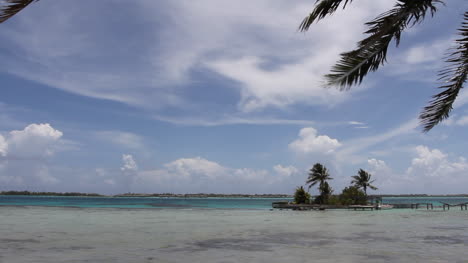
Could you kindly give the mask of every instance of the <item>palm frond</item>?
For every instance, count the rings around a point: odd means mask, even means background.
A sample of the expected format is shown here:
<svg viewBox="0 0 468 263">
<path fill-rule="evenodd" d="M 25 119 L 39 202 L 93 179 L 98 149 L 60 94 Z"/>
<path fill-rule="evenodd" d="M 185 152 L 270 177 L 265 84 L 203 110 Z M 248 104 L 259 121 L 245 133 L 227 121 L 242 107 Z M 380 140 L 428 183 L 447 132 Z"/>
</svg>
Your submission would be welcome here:
<svg viewBox="0 0 468 263">
<path fill-rule="evenodd" d="M 436 11 L 436 3 L 444 3 L 440 0 L 399 0 L 394 8 L 380 15 L 371 22 L 365 23 L 370 28 L 365 33 L 370 35 L 358 43 L 358 48 L 352 51 L 341 54 L 341 59 L 336 65 L 332 67 L 331 73 L 326 75 L 327 86 L 339 86 L 341 90 L 348 89 L 353 85 L 360 84 L 365 76 L 371 71 L 376 71 L 379 67 L 385 63 L 387 54 L 388 47 L 393 39 L 398 47 L 401 35 L 404 30 L 422 21 L 425 17 L 429 10 L 432 16 Z"/>
<path fill-rule="evenodd" d="M 19 12 L 27 6 L 33 2 L 39 0 L 0 0 L 0 23 L 4 22 Z"/>
<path fill-rule="evenodd" d="M 459 31 L 460 38 L 456 39 L 456 46 L 452 49 L 452 53 L 448 57 L 446 61 L 449 65 L 447 68 L 439 72 L 440 80 L 446 83 L 438 88 L 445 90 L 433 96 L 428 106 L 425 106 L 419 117 L 420 121 L 423 126 L 423 131 L 427 132 L 440 122 L 449 117 L 449 114 L 453 108 L 453 104 L 457 96 L 467 79 L 468 71 L 468 10 L 464 15 L 464 20 Z"/>
<path fill-rule="evenodd" d="M 338 8 L 342 2 L 344 2 L 343 9 L 345 8 L 347 4 L 352 2 L 352 0 L 317 0 L 315 4 L 315 8 L 314 9 L 308 16 L 304 18 L 299 27 L 299 30 L 302 32 L 307 31 L 311 25 L 312 24 L 316 21 L 323 19 L 325 16 L 333 14 Z"/>
</svg>

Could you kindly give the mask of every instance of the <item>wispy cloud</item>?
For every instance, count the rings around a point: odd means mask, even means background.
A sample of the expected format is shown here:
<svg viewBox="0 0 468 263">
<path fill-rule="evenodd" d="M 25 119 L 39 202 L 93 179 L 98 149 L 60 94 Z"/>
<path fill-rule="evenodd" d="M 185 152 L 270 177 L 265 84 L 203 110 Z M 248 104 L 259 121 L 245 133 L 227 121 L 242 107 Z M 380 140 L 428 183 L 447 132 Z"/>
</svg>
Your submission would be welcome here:
<svg viewBox="0 0 468 263">
<path fill-rule="evenodd" d="M 145 148 L 144 138 L 143 137 L 133 133 L 114 130 L 110 131 L 100 131 L 94 132 L 95 137 L 102 141 L 108 142 L 116 145 L 131 149 L 137 150 L 141 150 Z"/>
</svg>

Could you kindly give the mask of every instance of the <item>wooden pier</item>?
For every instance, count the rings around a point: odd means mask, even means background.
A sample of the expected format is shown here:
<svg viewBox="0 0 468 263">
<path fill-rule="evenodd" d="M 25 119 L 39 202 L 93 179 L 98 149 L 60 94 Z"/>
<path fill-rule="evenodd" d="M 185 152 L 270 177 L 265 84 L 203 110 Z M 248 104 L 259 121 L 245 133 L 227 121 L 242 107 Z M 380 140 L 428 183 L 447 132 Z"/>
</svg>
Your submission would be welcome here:
<svg viewBox="0 0 468 263">
<path fill-rule="evenodd" d="M 286 202 L 274 202 L 273 204 L 272 202 L 272 207 L 278 209 L 282 210 L 282 209 L 301 210 L 301 211 L 308 210 L 324 210 L 330 207 L 326 205 L 310 204 L 294 204 Z"/>
<path fill-rule="evenodd" d="M 379 209 L 375 206 L 371 205 L 350 205 L 349 204 L 348 209 L 353 209 L 354 211 L 359 210 L 369 210 L 373 211 L 375 209 Z"/>
<path fill-rule="evenodd" d="M 286 201 L 282 202 L 272 202 L 272 209 L 277 209 L 298 210 L 302 211 L 309 210 L 320 210 L 335 209 L 362 210 L 362 211 L 369 210 L 379 210 L 379 207 L 376 205 L 331 205 L 309 204 L 296 204 L 289 202 Z M 408 208 L 413 209 L 419 209 L 424 206 L 428 210 L 433 210 L 435 206 L 431 203 L 413 203 L 411 204 L 392 204 L 393 208 L 396 209 Z M 450 207 L 457 207 L 459 206 L 461 210 L 468 210 L 468 202 L 464 203 L 454 204 L 445 203 L 441 203 L 444 205 L 442 207 L 444 211 L 446 210 L 450 210 Z M 440 209 L 440 206 L 435 207 Z"/>
<path fill-rule="evenodd" d="M 343 209 L 364 210 L 371 210 L 371 211 L 375 209 L 378 210 L 377 206 L 373 205 L 331 205 L 309 204 L 295 204 L 287 202 L 273 202 L 272 204 L 272 208 L 281 210 L 283 209 L 298 210 L 302 211 L 311 210 L 316 210 L 337 209 Z"/>
<path fill-rule="evenodd" d="M 443 210 L 446 210 L 447 207 L 447 210 L 450 210 L 450 207 L 453 207 L 460 206 L 461 210 L 468 210 L 468 203 L 453 204 L 443 203 Z"/>
<path fill-rule="evenodd" d="M 418 209 L 420 205 L 424 205 L 423 206 L 425 205 L 427 210 L 429 210 L 429 207 L 432 211 L 434 208 L 434 207 L 432 203 L 414 203 L 412 204 L 411 205 L 411 209 Z"/>
</svg>

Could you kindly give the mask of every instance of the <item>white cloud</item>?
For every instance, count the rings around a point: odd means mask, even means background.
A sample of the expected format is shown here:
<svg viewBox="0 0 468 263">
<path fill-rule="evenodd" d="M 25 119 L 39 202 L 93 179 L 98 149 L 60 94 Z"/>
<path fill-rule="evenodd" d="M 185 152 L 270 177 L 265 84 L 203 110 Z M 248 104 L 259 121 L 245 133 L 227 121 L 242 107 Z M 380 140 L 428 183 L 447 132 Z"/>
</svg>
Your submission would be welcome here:
<svg viewBox="0 0 468 263">
<path fill-rule="evenodd" d="M 460 126 L 464 126 L 468 125 L 468 115 L 463 115 L 465 116 L 458 117 L 458 115 L 452 113 L 450 117 L 443 122 L 444 125 L 449 126 L 455 126 L 453 125 Z"/>
<path fill-rule="evenodd" d="M 106 179 L 105 178 L 104 183 L 112 186 L 116 185 L 116 181 L 113 179 Z"/>
<path fill-rule="evenodd" d="M 333 139 L 328 136 L 324 135 L 318 135 L 317 130 L 313 128 L 309 127 L 308 128 L 304 128 L 300 130 L 299 134 L 299 138 L 289 144 L 289 148 L 295 152 L 300 154 L 317 153 L 330 154 L 336 152 L 334 151 L 342 145 L 337 139 Z"/>
<path fill-rule="evenodd" d="M 371 147 L 382 143 L 390 140 L 401 135 L 413 133 L 419 124 L 418 119 L 412 119 L 394 128 L 380 134 L 372 136 L 368 136 L 349 140 L 343 142 L 343 147 L 337 152 L 337 156 L 339 160 L 353 163 L 366 161 L 368 157 L 359 156 L 359 153 L 366 150 Z"/>
<path fill-rule="evenodd" d="M 6 49 L 0 56 L 2 63 L 0 70 L 70 92 L 95 98 L 112 100 L 155 111 L 165 107 L 190 108 L 194 105 L 202 108 L 206 101 L 196 101 L 183 95 L 185 86 L 197 81 L 192 73 L 210 70 L 220 75 L 234 80 L 241 98 L 238 104 L 240 111 L 260 110 L 266 107 L 284 107 L 298 103 L 329 106 L 345 100 L 351 94 L 321 88 L 322 74 L 328 71 L 337 58 L 339 53 L 350 48 L 349 43 L 353 43 L 360 37 L 364 27 L 363 23 L 394 4 L 385 0 L 352 3 L 346 10 L 346 15 L 336 15 L 323 21 L 306 34 L 299 34 L 296 30 L 301 20 L 313 7 L 310 1 L 302 0 L 292 4 L 281 1 L 261 0 L 249 3 L 247 8 L 244 3 L 223 0 L 217 1 L 202 0 L 198 1 L 141 1 L 112 3 L 111 19 L 102 19 L 102 15 L 96 10 L 107 10 L 110 2 L 93 2 L 92 8 L 85 8 L 82 2 L 65 3 L 57 2 L 53 6 L 40 2 L 27 7 L 25 14 L 15 17 L 10 26 L 0 33 L 0 39 Z M 128 28 L 129 18 L 139 30 L 131 30 L 132 38 L 122 38 Z"/>
<path fill-rule="evenodd" d="M 0 136 L 0 157 L 5 156 L 6 156 L 8 147 L 8 145 L 5 139 L 1 134 Z"/>
<path fill-rule="evenodd" d="M 158 120 L 167 122 L 179 125 L 190 126 L 205 126 L 209 127 L 213 126 L 230 125 L 246 124 L 253 125 L 296 125 L 303 126 L 312 125 L 316 123 L 311 120 L 297 119 L 286 119 L 276 118 L 262 117 L 260 118 L 244 117 L 224 116 L 218 119 L 214 119 L 194 117 L 182 117 L 184 118 L 178 117 L 173 118 L 164 116 L 157 115 L 153 117 Z"/>
<path fill-rule="evenodd" d="M 454 103 L 454 109 L 457 109 L 463 106 L 468 103 L 468 89 L 462 89 L 457 97 L 457 98 Z"/>
<path fill-rule="evenodd" d="M 169 173 L 179 176 L 188 177 L 192 175 L 196 175 L 205 176 L 210 178 L 214 178 L 218 176 L 222 175 L 226 172 L 226 168 L 222 167 L 222 166 L 215 162 L 210 161 L 200 157 L 193 158 L 182 158 L 174 161 L 165 165 L 166 168 Z"/>
<path fill-rule="evenodd" d="M 98 139 L 112 143 L 121 146 L 131 149 L 135 149 L 140 150 L 145 148 L 144 138 L 136 134 L 128 132 L 116 131 L 99 131 L 95 133 L 95 134 Z"/>
<path fill-rule="evenodd" d="M 0 181 L 4 182 L 4 187 L 8 186 L 13 187 L 25 186 L 40 187 L 42 184 L 47 186 L 57 184 L 60 180 L 50 174 L 49 167 L 45 160 L 52 156 L 56 151 L 65 149 L 69 142 L 62 139 L 63 133 L 47 124 L 31 124 L 27 126 L 22 130 L 14 130 L 9 132 L 5 137 L 0 135 L 0 168 Z"/>
<path fill-rule="evenodd" d="M 466 116 L 464 116 L 458 119 L 456 122 L 457 125 L 464 126 L 468 125 L 468 115 Z"/>
<path fill-rule="evenodd" d="M 216 162 L 199 157 L 192 158 L 182 158 L 163 165 L 161 168 L 152 170 L 140 171 L 134 181 L 133 188 L 143 192 L 160 192 L 165 191 L 183 193 L 192 192 L 243 193 L 283 193 L 289 186 L 291 189 L 297 184 L 302 183 L 303 178 L 296 179 L 294 176 L 298 174 L 298 170 L 292 166 L 287 166 L 277 165 L 273 167 L 273 171 L 263 169 L 241 168 L 233 168 L 222 165 Z"/>
<path fill-rule="evenodd" d="M 295 174 L 299 172 L 297 168 L 293 166 L 289 166 L 275 165 L 273 168 L 273 169 L 279 176 L 284 177 L 290 177 Z"/>
<path fill-rule="evenodd" d="M 47 124 L 31 124 L 22 130 L 15 130 L 10 132 L 6 141 L 8 145 L 8 156 L 19 158 L 44 158 L 53 155 L 59 145 L 59 141 L 63 134 L 61 131 L 52 128 L 50 124 L 46 123 Z"/>
<path fill-rule="evenodd" d="M 405 62 L 409 64 L 414 64 L 427 63 L 441 60 L 448 47 L 450 47 L 454 39 L 447 39 L 437 40 L 430 43 L 427 43 L 412 47 L 408 51 L 407 50 L 403 56 L 405 58 Z"/>
<path fill-rule="evenodd" d="M 461 193 L 465 192 L 465 186 L 468 182 L 466 175 L 468 171 L 468 162 L 464 157 L 452 158 L 447 154 L 438 149 L 431 149 L 426 146 L 420 145 L 413 148 L 414 155 L 408 168 L 401 172 L 396 171 L 386 164 L 384 160 L 370 159 L 368 161 L 369 171 L 375 180 L 375 185 L 378 186 L 381 193 L 419 193 L 434 194 Z"/>
<path fill-rule="evenodd" d="M 23 177 L 17 176 L 0 175 L 0 182 L 2 185 L 6 185 L 10 187 L 22 186 L 24 183 Z"/>
<path fill-rule="evenodd" d="M 372 168 L 370 169 L 381 171 L 388 171 L 390 169 L 385 162 L 385 161 L 373 158 L 368 160 L 368 165 Z"/>
<path fill-rule="evenodd" d="M 426 146 L 419 145 L 415 149 L 417 156 L 412 161 L 411 166 L 407 169 L 407 173 L 411 175 L 418 176 L 424 175 L 426 177 L 449 177 L 452 175 L 462 173 L 468 170 L 468 164 L 465 158 L 461 157 L 455 161 L 450 161 L 447 154 L 445 154 L 438 149 L 430 149 Z"/>
<path fill-rule="evenodd" d="M 353 125 L 360 126 L 365 125 L 365 123 L 356 121 L 349 121 L 348 124 Z"/>
<path fill-rule="evenodd" d="M 138 167 L 132 155 L 128 154 L 123 154 L 122 157 L 123 167 L 122 165 L 121 170 L 125 173 L 132 173 L 137 171 L 138 169 Z"/>
</svg>

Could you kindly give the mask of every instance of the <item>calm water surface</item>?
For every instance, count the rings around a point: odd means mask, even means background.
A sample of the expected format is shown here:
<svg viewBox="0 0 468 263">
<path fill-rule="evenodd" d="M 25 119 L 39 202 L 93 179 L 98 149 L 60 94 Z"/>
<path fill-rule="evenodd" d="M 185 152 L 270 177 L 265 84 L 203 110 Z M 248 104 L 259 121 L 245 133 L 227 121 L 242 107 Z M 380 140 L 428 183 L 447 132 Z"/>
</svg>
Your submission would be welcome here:
<svg viewBox="0 0 468 263">
<path fill-rule="evenodd" d="M 0 206 L 0 263 L 81 262 L 225 262 L 263 262 L 267 263 L 304 262 L 468 262 L 468 212 L 453 208 L 449 211 L 399 209 L 383 211 L 270 211 L 266 209 L 207 209 L 203 207 L 155 208 L 151 209 L 78 207 L 17 206 Z"/>
<path fill-rule="evenodd" d="M 0 195 L 0 206 L 10 205 L 13 206 L 47 206 L 66 207 L 97 208 L 202 208 L 225 209 L 270 209 L 272 202 L 276 201 L 291 200 L 286 198 L 274 199 L 276 198 L 170 198 L 148 197 L 120 197 L 116 198 L 110 197 L 72 197 L 50 196 L 10 196 Z M 383 199 L 383 203 L 400 204 L 423 203 L 432 203 L 436 206 L 440 206 L 444 203 L 456 204 L 468 202 L 468 197 L 414 197 L 410 198 L 406 197 L 388 197 Z"/>
</svg>

